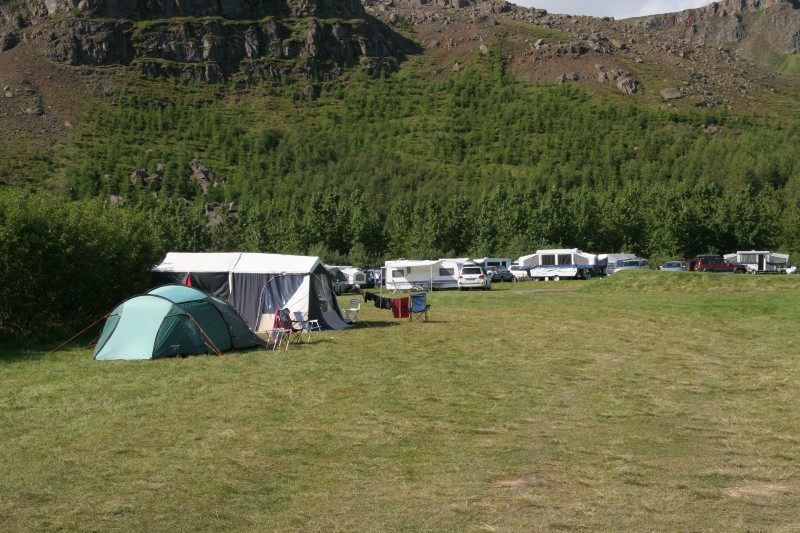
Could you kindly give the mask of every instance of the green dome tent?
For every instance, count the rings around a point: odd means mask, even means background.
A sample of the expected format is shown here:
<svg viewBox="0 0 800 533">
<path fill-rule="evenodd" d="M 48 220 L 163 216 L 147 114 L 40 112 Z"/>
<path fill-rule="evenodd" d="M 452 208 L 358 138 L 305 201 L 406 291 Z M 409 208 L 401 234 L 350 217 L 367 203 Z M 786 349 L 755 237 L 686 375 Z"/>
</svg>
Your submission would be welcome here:
<svg viewBox="0 0 800 533">
<path fill-rule="evenodd" d="M 226 302 L 190 287 L 179 285 L 166 285 L 123 301 L 110 313 L 94 351 L 94 359 L 99 360 L 117 360 L 154 359 L 162 357 L 194 354 L 219 353 L 230 350 L 245 349 L 266 344 L 263 340 L 256 336 L 236 310 Z"/>
</svg>

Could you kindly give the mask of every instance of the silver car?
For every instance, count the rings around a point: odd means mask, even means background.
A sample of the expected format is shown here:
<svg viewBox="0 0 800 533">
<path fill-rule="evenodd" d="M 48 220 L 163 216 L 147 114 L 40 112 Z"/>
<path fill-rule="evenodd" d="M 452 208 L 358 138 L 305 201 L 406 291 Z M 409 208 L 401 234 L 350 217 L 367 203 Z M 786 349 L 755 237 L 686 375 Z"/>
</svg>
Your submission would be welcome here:
<svg viewBox="0 0 800 533">
<path fill-rule="evenodd" d="M 650 269 L 649 264 L 647 260 L 639 258 L 640 259 L 631 259 L 621 260 L 617 261 L 614 271 L 616 273 L 617 271 L 631 269 Z"/>
<path fill-rule="evenodd" d="M 486 290 L 491 290 L 491 277 L 487 275 L 483 268 L 479 266 L 464 266 L 459 274 L 457 282 L 458 284 L 458 290 L 476 288 Z"/>
<path fill-rule="evenodd" d="M 659 267 L 659 270 L 664 271 L 683 271 L 687 270 L 687 266 L 681 261 L 667 261 Z"/>
</svg>

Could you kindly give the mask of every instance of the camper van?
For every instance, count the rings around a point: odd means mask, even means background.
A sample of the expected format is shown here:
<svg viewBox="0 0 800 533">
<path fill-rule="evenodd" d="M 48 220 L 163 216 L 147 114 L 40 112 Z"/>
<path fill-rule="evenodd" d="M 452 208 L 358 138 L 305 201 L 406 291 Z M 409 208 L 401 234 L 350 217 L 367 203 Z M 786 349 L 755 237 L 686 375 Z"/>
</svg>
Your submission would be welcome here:
<svg viewBox="0 0 800 533">
<path fill-rule="evenodd" d="M 366 273 L 359 269 L 355 267 L 351 266 L 340 266 L 339 269 L 353 288 L 357 286 L 364 287 L 367 283 L 367 277 Z"/>
<path fill-rule="evenodd" d="M 517 262 L 518 266 L 530 266 L 528 273 L 531 279 L 535 281 L 558 281 L 562 279 L 589 279 L 596 265 L 597 259 L 596 255 L 583 252 L 577 249 L 552 249 L 548 250 L 539 250 L 534 254 L 520 257 Z"/>
<path fill-rule="evenodd" d="M 725 255 L 724 257 L 727 262 L 745 265 L 748 273 L 758 274 L 769 273 L 783 273 L 788 265 L 789 258 L 788 254 L 775 253 L 767 251 L 753 251 L 739 251 L 735 253 Z"/>
</svg>

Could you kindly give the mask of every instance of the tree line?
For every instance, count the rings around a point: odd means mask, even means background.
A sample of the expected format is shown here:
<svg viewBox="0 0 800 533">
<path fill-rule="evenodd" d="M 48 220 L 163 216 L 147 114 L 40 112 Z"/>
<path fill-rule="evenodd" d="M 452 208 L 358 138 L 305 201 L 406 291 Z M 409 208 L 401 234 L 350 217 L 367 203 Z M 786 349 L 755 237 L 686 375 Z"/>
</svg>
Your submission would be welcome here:
<svg viewBox="0 0 800 533">
<path fill-rule="evenodd" d="M 780 211 L 775 189 L 728 191 L 707 181 L 666 183 L 650 186 L 632 183 L 613 188 L 600 195 L 585 185 L 567 190 L 494 187 L 474 202 L 462 195 L 442 201 L 433 196 L 392 203 L 386 215 L 371 206 L 363 193 L 318 192 L 284 206 L 272 203 L 242 211 L 234 221 L 209 228 L 203 210 L 168 201 L 153 209 L 111 206 L 97 199 L 78 200 L 10 189 L 0 190 L 0 277 L 0 330 L 26 332 L 72 320 L 103 316 L 116 303 L 147 288 L 150 268 L 161 260 L 168 251 L 247 251 L 320 256 L 328 264 L 381 264 L 388 258 L 420 258 L 501 256 L 515 258 L 540 248 L 573 247 L 596 253 L 625 251 L 649 257 L 653 263 L 709 252 L 728 252 L 744 249 L 778 249 L 800 254 L 800 202 Z"/>
</svg>

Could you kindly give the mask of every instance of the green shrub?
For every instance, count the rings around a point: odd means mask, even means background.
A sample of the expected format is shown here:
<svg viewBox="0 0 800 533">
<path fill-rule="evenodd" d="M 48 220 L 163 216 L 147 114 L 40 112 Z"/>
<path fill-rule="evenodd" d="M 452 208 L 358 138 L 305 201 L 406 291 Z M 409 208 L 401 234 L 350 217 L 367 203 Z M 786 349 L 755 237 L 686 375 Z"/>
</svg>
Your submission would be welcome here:
<svg viewBox="0 0 800 533">
<path fill-rule="evenodd" d="M 93 321 L 103 315 L 115 302 L 147 288 L 148 268 L 160 258 L 162 251 L 158 240 L 144 216 L 131 210 L 111 207 L 96 200 L 70 201 L 41 194 L 33 194 L 17 190 L 5 189 L 0 192 L 0 329 L 26 335 L 41 327 Z"/>
</svg>

